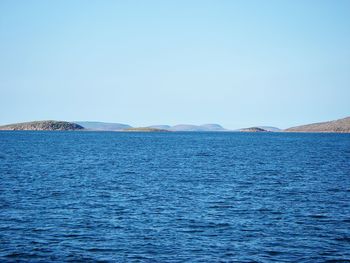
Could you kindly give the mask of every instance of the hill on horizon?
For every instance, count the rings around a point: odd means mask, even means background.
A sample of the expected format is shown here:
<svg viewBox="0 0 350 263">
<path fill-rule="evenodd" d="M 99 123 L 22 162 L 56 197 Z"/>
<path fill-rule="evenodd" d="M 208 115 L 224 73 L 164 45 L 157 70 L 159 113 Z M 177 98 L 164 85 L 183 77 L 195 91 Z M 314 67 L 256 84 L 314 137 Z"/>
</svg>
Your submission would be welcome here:
<svg viewBox="0 0 350 263">
<path fill-rule="evenodd" d="M 169 125 L 151 125 L 146 127 L 151 128 L 166 130 L 170 129 L 172 127 Z"/>
<path fill-rule="evenodd" d="M 145 127 L 134 127 L 127 124 L 117 123 L 101 122 L 95 121 L 75 121 L 79 126 L 80 125 L 89 130 L 104 131 L 123 131 L 136 129 L 140 128 L 144 129 L 146 128 L 163 130 L 174 131 L 230 131 L 217 124 L 205 124 L 201 125 L 181 124 L 172 126 L 168 125 L 152 125 Z"/>
<path fill-rule="evenodd" d="M 304 125 L 292 127 L 284 130 L 286 132 L 324 132 L 345 133 L 350 133 L 350 117 L 340 119 L 331 121 L 315 123 Z"/>
<path fill-rule="evenodd" d="M 76 124 L 80 125 L 89 130 L 104 131 L 121 131 L 127 129 L 132 128 L 132 126 L 126 124 L 116 123 L 101 122 L 95 121 L 76 121 L 73 123 L 78 123 Z"/>
<path fill-rule="evenodd" d="M 270 126 L 255 126 L 248 128 L 243 128 L 235 130 L 228 130 L 218 124 L 206 124 L 200 125 L 184 124 L 180 124 L 172 126 L 168 125 L 152 125 L 145 127 L 132 127 L 131 125 L 119 123 L 115 123 L 92 121 L 81 121 L 73 122 L 49 120 L 17 123 L 9 124 L 0 126 L 0 130 L 76 130 L 105 131 L 119 131 L 156 130 L 171 131 L 178 132 L 176 131 L 193 132 L 219 132 L 224 131 L 231 132 L 244 131 L 255 132 L 259 131 L 280 132 L 323 132 L 346 133 L 350 133 L 350 117 L 330 121 L 309 124 L 292 127 L 282 130 L 278 128 Z"/>
</svg>

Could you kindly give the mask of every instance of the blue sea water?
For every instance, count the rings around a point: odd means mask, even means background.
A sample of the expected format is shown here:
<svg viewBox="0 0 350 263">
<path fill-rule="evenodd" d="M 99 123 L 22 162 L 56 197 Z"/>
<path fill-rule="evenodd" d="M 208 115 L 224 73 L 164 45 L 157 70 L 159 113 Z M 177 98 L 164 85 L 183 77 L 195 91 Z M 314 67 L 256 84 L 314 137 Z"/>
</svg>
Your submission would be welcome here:
<svg viewBox="0 0 350 263">
<path fill-rule="evenodd" d="M 133 133 L 99 132 L 0 132 L 0 262 L 18 261 L 47 262 L 78 261 L 135 262 L 350 262 L 350 134 L 242 133 Z"/>
</svg>

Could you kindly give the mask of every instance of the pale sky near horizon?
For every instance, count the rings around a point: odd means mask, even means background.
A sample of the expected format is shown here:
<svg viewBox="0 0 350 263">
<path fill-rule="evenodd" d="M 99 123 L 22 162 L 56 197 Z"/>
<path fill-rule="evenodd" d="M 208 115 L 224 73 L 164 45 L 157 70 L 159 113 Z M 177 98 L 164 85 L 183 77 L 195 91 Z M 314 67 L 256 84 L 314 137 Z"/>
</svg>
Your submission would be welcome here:
<svg viewBox="0 0 350 263">
<path fill-rule="evenodd" d="M 333 0 L 287 1 L 207 1 L 203 0 L 171 1 L 76 1 L 35 1 L 1 0 L 0 5 L 0 124 L 49 119 L 74 121 L 79 120 L 118 122 L 138 126 L 188 123 L 192 124 L 217 123 L 231 129 L 261 125 L 269 125 L 284 128 L 301 124 L 342 118 L 350 115 L 350 1 Z"/>
</svg>

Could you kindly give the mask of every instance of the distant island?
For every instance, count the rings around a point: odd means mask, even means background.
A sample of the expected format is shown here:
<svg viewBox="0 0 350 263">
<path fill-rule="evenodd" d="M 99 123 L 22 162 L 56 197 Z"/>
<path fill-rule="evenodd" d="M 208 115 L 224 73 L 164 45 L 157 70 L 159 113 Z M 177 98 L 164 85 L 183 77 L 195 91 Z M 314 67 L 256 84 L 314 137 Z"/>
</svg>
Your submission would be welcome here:
<svg viewBox="0 0 350 263">
<path fill-rule="evenodd" d="M 77 121 L 73 122 L 49 120 L 41 121 L 36 121 L 11 124 L 0 126 L 0 130 L 33 130 L 56 131 L 72 131 L 76 130 L 93 131 L 109 131 L 140 132 L 220 132 L 315 132 L 350 133 L 350 116 L 342 119 L 332 121 L 316 123 L 293 127 L 283 130 L 270 126 L 256 126 L 234 130 L 227 129 L 218 124 L 205 124 L 201 125 L 181 124 L 172 126 L 168 125 L 153 125 L 145 127 L 132 127 L 131 125 L 119 123 L 110 123 L 94 121 Z"/>
<path fill-rule="evenodd" d="M 248 128 L 244 128 L 237 131 L 241 132 L 269 132 L 269 131 L 262 128 L 256 127 L 252 127 Z"/>
<path fill-rule="evenodd" d="M 0 130 L 33 130 L 52 131 L 67 131 L 80 130 L 84 130 L 84 127 L 75 123 L 63 121 L 58 121 L 49 120 L 45 121 L 39 121 L 27 122 L 12 124 L 1 126 L 0 125 Z"/>
<path fill-rule="evenodd" d="M 127 124 L 117 123 L 112 123 L 93 121 L 74 121 L 74 123 L 75 123 L 85 128 L 85 129 L 99 131 L 121 131 L 126 129 L 133 128 L 133 127 Z"/>
<path fill-rule="evenodd" d="M 134 131 L 135 128 L 139 131 L 152 131 L 153 128 L 155 132 L 160 130 L 165 131 L 196 131 L 194 132 L 203 131 L 230 131 L 217 124 L 205 124 L 201 125 L 181 124 L 172 126 L 168 125 L 153 125 L 145 127 L 138 127 L 133 127 L 127 124 L 117 123 L 112 123 L 92 121 L 73 121 L 80 125 L 89 130 L 102 131 Z"/>
<path fill-rule="evenodd" d="M 289 128 L 283 131 L 288 132 L 318 132 L 339 133 L 350 133 L 350 116 L 345 118 L 332 121 L 316 123 L 299 126 Z"/>
</svg>

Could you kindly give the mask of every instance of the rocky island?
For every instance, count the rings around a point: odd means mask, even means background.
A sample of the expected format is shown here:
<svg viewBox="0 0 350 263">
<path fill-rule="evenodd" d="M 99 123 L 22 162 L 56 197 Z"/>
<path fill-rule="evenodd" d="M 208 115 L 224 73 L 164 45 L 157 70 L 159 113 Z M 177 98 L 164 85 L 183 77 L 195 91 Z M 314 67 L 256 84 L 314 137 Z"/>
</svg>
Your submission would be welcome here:
<svg viewBox="0 0 350 263">
<path fill-rule="evenodd" d="M 239 132 L 268 132 L 268 131 L 262 128 L 256 127 L 252 127 L 248 128 L 244 128 L 239 130 Z"/>
<path fill-rule="evenodd" d="M 65 131 L 78 130 L 82 130 L 85 128 L 75 123 L 63 121 L 45 120 L 47 121 L 39 121 L 27 122 L 12 124 L 1 126 L 0 125 L 0 130 L 25 130 L 30 131 L 28 130 L 45 131 Z"/>
</svg>

